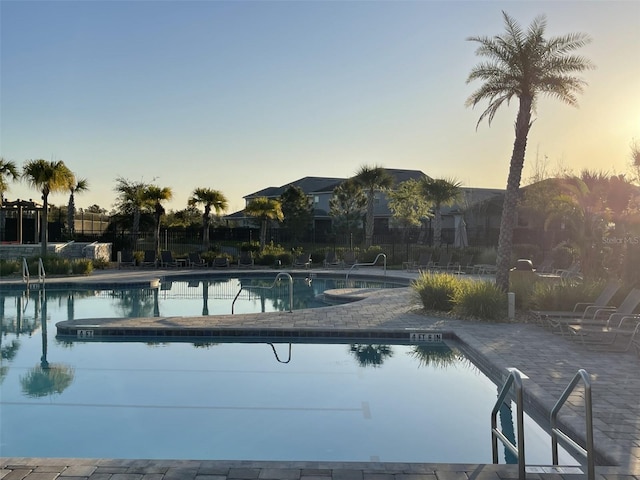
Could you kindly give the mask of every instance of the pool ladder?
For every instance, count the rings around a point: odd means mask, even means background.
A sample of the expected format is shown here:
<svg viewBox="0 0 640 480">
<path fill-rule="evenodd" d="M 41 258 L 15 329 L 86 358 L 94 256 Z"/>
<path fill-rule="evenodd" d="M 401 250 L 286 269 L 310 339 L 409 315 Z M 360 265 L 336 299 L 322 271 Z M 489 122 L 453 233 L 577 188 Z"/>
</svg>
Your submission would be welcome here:
<svg viewBox="0 0 640 480">
<path fill-rule="evenodd" d="M 584 369 L 580 369 L 566 388 L 552 409 L 550 415 L 551 436 L 552 444 L 552 462 L 554 466 L 558 466 L 558 439 L 566 445 L 572 447 L 575 452 L 586 458 L 587 470 L 587 480 L 595 480 L 595 458 L 591 393 L 591 383 L 589 375 Z M 509 369 L 510 372 L 502 388 L 491 414 L 492 451 L 493 463 L 498 464 L 498 439 L 518 458 L 519 480 L 525 480 L 526 476 L 523 402 L 523 378 L 528 378 L 516 369 Z M 586 426 L 586 448 L 582 447 L 559 428 L 557 418 L 559 411 L 573 391 L 581 379 L 584 384 L 584 395 Z M 513 385 L 515 392 L 515 399 L 517 410 L 516 420 L 517 424 L 517 445 L 513 444 L 497 427 L 497 415 Z"/>
<path fill-rule="evenodd" d="M 26 258 L 23 257 L 22 266 L 22 275 L 23 281 L 26 285 L 27 289 L 30 288 L 30 283 L 31 277 Z M 45 281 L 46 275 L 43 263 L 42 258 L 38 258 L 38 280 L 39 284 L 44 285 Z"/>
<path fill-rule="evenodd" d="M 289 273 L 281 272 L 277 274 L 273 283 L 271 286 L 248 286 L 244 287 L 241 285 L 239 290 L 234 299 L 232 303 L 231 313 L 234 314 L 235 303 L 238 298 L 244 289 L 273 289 L 277 285 L 279 280 L 284 277 L 288 279 L 289 285 L 289 312 L 293 312 L 293 278 Z"/>
</svg>

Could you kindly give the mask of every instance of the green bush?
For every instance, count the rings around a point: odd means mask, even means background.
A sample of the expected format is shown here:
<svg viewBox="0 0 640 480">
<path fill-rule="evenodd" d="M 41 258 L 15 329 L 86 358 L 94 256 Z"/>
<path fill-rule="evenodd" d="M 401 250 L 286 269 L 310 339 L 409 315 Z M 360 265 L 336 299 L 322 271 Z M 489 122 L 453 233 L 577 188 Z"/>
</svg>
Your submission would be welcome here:
<svg viewBox="0 0 640 480">
<path fill-rule="evenodd" d="M 11 275 L 15 273 L 19 273 L 21 270 L 21 265 L 19 261 L 15 260 L 0 260 L 0 276 L 4 276 Z"/>
<path fill-rule="evenodd" d="M 527 310 L 532 308 L 531 303 L 531 298 L 536 284 L 544 280 L 532 271 L 526 271 L 514 270 L 510 272 L 509 291 L 515 294 L 515 302 L 516 309 Z"/>
<path fill-rule="evenodd" d="M 486 320 L 500 320 L 505 318 L 507 307 L 507 301 L 505 293 L 500 290 L 493 281 L 477 281 L 469 280 L 460 283 L 459 288 L 455 289 L 453 294 L 454 312 L 464 317 L 471 317 Z"/>
<path fill-rule="evenodd" d="M 552 254 L 553 264 L 554 268 L 561 269 L 565 269 L 572 265 L 575 260 L 577 256 L 577 253 L 573 247 L 566 243 L 561 243 L 552 249 Z"/>
<path fill-rule="evenodd" d="M 279 261 L 281 266 L 285 266 L 292 265 L 293 263 L 293 256 L 291 253 L 286 252 L 279 254 L 277 257 L 277 261 Z"/>
<path fill-rule="evenodd" d="M 412 282 L 411 286 L 426 310 L 450 311 L 453 307 L 453 298 L 456 290 L 460 288 L 461 280 L 453 275 L 449 274 L 435 273 L 431 273 L 427 272 L 420 275 L 417 279 Z"/>
<path fill-rule="evenodd" d="M 70 262 L 71 272 L 76 275 L 86 275 L 92 272 L 94 268 L 94 264 L 92 260 L 86 259 L 77 259 Z"/>
<path fill-rule="evenodd" d="M 358 256 L 358 263 L 372 263 L 376 258 L 378 254 L 384 253 L 380 246 L 370 246 L 365 250 L 361 252 Z M 379 264 L 382 265 L 382 260 L 379 260 Z"/>
<path fill-rule="evenodd" d="M 91 260 L 93 269 L 105 269 L 109 267 L 109 261 L 102 259 L 93 259 L 94 260 Z"/>
<path fill-rule="evenodd" d="M 603 287 L 603 283 L 599 281 L 572 282 L 568 281 L 554 282 L 542 281 L 536 283 L 531 294 L 529 304 L 531 309 L 540 310 L 572 310 L 577 302 L 588 302 L 596 299 Z"/>
</svg>

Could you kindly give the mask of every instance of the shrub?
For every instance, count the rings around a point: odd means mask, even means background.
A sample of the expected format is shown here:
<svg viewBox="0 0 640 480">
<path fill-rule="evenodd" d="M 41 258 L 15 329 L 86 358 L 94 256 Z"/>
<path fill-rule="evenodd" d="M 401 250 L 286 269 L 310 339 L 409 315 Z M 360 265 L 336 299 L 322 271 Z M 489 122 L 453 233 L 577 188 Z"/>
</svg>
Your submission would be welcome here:
<svg viewBox="0 0 640 480">
<path fill-rule="evenodd" d="M 81 275 L 86 275 L 92 272 L 94 267 L 93 261 L 86 259 L 78 259 L 70 262 L 70 268 L 72 273 L 78 275 L 83 274 Z"/>
<path fill-rule="evenodd" d="M 564 281 L 560 282 L 553 282 L 542 281 L 535 284 L 530 297 L 530 308 L 538 310 L 572 310 L 577 302 L 587 302 L 596 298 L 603 287 L 602 282 L 595 282 L 591 281 L 579 282 Z"/>
<path fill-rule="evenodd" d="M 279 261 L 281 266 L 282 265 L 292 265 L 293 263 L 293 256 L 291 253 L 285 252 L 280 254 L 277 257 L 277 261 Z"/>
<path fill-rule="evenodd" d="M 562 243 L 553 248 L 552 253 L 553 262 L 554 268 L 565 269 L 572 265 L 576 257 L 576 253 L 574 249 L 569 245 L 565 243 Z"/>
<path fill-rule="evenodd" d="M 480 264 L 495 265 L 497 257 L 497 252 L 495 248 L 485 248 L 479 252 L 475 261 L 476 264 Z"/>
<path fill-rule="evenodd" d="M 454 312 L 465 317 L 472 317 L 485 320 L 500 320 L 505 317 L 507 306 L 507 301 L 505 293 L 500 290 L 493 281 L 463 281 L 453 294 Z"/>
<path fill-rule="evenodd" d="M 365 250 L 360 253 L 357 260 L 361 263 L 372 263 L 376 258 L 378 254 L 384 253 L 380 246 L 370 246 Z M 379 260 L 381 266 L 382 265 L 381 260 Z"/>
<path fill-rule="evenodd" d="M 460 286 L 461 280 L 453 275 L 449 274 L 435 273 L 423 273 L 412 283 L 411 287 L 417 294 L 425 309 L 429 310 L 450 311 L 453 306 L 453 295 Z"/>
<path fill-rule="evenodd" d="M 104 259 L 93 259 L 92 261 L 91 259 L 93 269 L 105 269 L 109 267 L 109 261 L 108 261 Z"/>
<path fill-rule="evenodd" d="M 515 293 L 515 304 L 517 309 L 528 309 L 532 308 L 531 303 L 531 298 L 536 284 L 542 281 L 542 278 L 531 271 L 522 271 L 514 270 L 510 272 L 509 291 Z"/>
<path fill-rule="evenodd" d="M 0 260 L 0 276 L 5 276 L 20 272 L 21 270 L 21 265 L 19 261 L 15 260 Z"/>
</svg>

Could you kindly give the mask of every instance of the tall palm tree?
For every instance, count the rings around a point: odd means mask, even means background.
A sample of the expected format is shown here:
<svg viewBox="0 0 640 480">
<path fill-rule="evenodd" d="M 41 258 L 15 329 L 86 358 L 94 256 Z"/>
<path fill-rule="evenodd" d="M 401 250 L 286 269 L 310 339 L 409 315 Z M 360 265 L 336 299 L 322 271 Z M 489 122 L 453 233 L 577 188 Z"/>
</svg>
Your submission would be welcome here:
<svg viewBox="0 0 640 480">
<path fill-rule="evenodd" d="M 18 169 L 14 161 L 6 161 L 4 158 L 0 157 L 0 208 L 4 204 L 4 193 L 9 190 L 9 182 L 17 180 L 19 177 Z M 0 209 L 0 240 L 4 240 L 4 236 L 6 220 L 5 212 Z"/>
<path fill-rule="evenodd" d="M 42 194 L 43 206 L 43 212 L 41 218 L 41 256 L 45 257 L 47 252 L 48 232 L 48 198 L 50 193 L 61 192 L 66 190 L 73 176 L 71 170 L 65 165 L 63 161 L 48 161 L 41 159 L 27 161 L 23 167 L 22 177 L 26 180 L 31 187 L 40 190 Z"/>
<path fill-rule="evenodd" d="M 545 39 L 546 20 L 545 16 L 537 16 L 525 32 L 507 13 L 503 12 L 505 31 L 503 36 L 474 36 L 467 39 L 479 44 L 475 54 L 488 60 L 473 67 L 467 79 L 467 84 L 478 79 L 484 83 L 466 100 L 466 105 L 474 107 L 483 100 L 490 102 L 477 121 L 476 129 L 485 117 L 490 125 L 496 113 L 503 104 L 517 97 L 519 105 L 515 128 L 515 137 L 503 207 L 498 247 L 496 285 L 505 291 L 508 289 L 513 230 L 515 225 L 518 194 L 525 155 L 528 134 L 532 124 L 531 116 L 539 96 L 546 95 L 573 106 L 577 105 L 576 93 L 581 93 L 586 82 L 572 74 L 592 68 L 592 64 L 585 58 L 571 53 L 589 43 L 590 39 L 586 34 L 576 33 Z"/>
<path fill-rule="evenodd" d="M 132 215 L 132 224 L 131 233 L 133 246 L 137 240 L 140 229 L 140 221 L 142 209 L 145 201 L 144 194 L 149 185 L 142 182 L 136 182 L 128 180 L 119 176 L 116 180 L 116 185 L 114 189 L 117 194 L 116 207 L 122 214 Z"/>
<path fill-rule="evenodd" d="M 370 166 L 364 165 L 356 172 L 355 180 L 362 186 L 366 193 L 367 199 L 367 204 L 365 226 L 365 246 L 369 248 L 372 244 L 374 226 L 374 212 L 375 192 L 388 189 L 393 185 L 393 178 L 385 168 L 378 166 Z"/>
<path fill-rule="evenodd" d="M 75 194 L 89 190 L 89 184 L 87 179 L 77 179 L 74 174 L 73 179 L 67 187 L 70 193 L 67 209 L 67 220 L 69 235 L 72 240 L 75 234 L 75 215 L 76 211 L 75 202 Z"/>
<path fill-rule="evenodd" d="M 281 204 L 278 200 L 270 199 L 263 197 L 259 197 L 250 201 L 245 208 L 245 213 L 260 220 L 261 224 L 260 233 L 260 251 L 264 249 L 266 242 L 266 235 L 268 222 L 274 220 L 281 222 L 284 218 L 284 216 L 281 208 Z"/>
<path fill-rule="evenodd" d="M 228 200 L 221 191 L 205 188 L 196 188 L 188 200 L 188 205 L 191 206 L 204 205 L 204 211 L 202 216 L 203 230 L 203 250 L 208 250 L 210 245 L 209 235 L 210 217 L 212 207 L 217 215 L 224 211 L 228 208 Z"/>
<path fill-rule="evenodd" d="M 150 185 L 144 190 L 143 197 L 145 203 L 153 208 L 154 221 L 155 225 L 154 234 L 155 250 L 158 255 L 160 251 L 160 227 L 161 217 L 165 214 L 165 210 L 161 202 L 169 200 L 174 196 L 170 187 L 161 187 L 154 185 Z"/>
<path fill-rule="evenodd" d="M 442 215 L 441 211 L 443 206 L 452 205 L 460 196 L 462 192 L 460 183 L 454 179 L 436 179 L 426 178 L 421 181 L 423 193 L 427 199 L 433 202 L 434 210 L 434 244 L 437 248 L 441 243 L 442 221 Z"/>
</svg>

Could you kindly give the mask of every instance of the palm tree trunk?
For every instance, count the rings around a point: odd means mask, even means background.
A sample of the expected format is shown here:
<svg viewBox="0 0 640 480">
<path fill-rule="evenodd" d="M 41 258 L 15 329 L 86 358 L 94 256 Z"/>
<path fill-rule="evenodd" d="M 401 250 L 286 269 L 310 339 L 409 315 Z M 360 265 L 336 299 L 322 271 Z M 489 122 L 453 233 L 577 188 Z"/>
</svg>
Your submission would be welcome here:
<svg viewBox="0 0 640 480">
<path fill-rule="evenodd" d="M 264 250 L 266 243 L 267 219 L 263 219 L 261 223 L 260 238 L 260 249 L 261 253 Z"/>
<path fill-rule="evenodd" d="M 374 228 L 374 191 L 369 191 L 367 195 L 367 206 L 365 232 L 365 247 L 369 248 L 372 244 L 372 240 Z"/>
<path fill-rule="evenodd" d="M 75 193 L 71 192 L 68 205 L 67 212 L 67 216 L 68 230 L 70 239 L 74 239 L 75 227 L 74 223 L 75 213 L 75 201 L 74 194 Z"/>
<path fill-rule="evenodd" d="M 206 206 L 203 215 L 203 250 L 208 252 L 210 244 L 209 234 L 210 216 L 210 210 L 208 206 Z"/>
<path fill-rule="evenodd" d="M 441 211 L 439 206 L 436 206 L 435 212 L 434 223 L 434 236 L 433 243 L 435 247 L 439 247 L 441 245 L 442 223 L 442 216 Z"/>
<path fill-rule="evenodd" d="M 511 265 L 513 230 L 516 223 L 516 214 L 519 190 L 526 149 L 527 138 L 531 125 L 531 113 L 532 97 L 521 95 L 515 129 L 515 138 L 510 165 L 507 186 L 503 205 L 496 263 L 497 268 L 496 277 L 496 286 L 507 293 L 509 286 L 509 273 Z"/>
<path fill-rule="evenodd" d="M 41 218 L 41 256 L 42 258 L 46 257 L 47 253 L 48 233 L 48 194 L 43 193 L 43 208 Z"/>
</svg>

